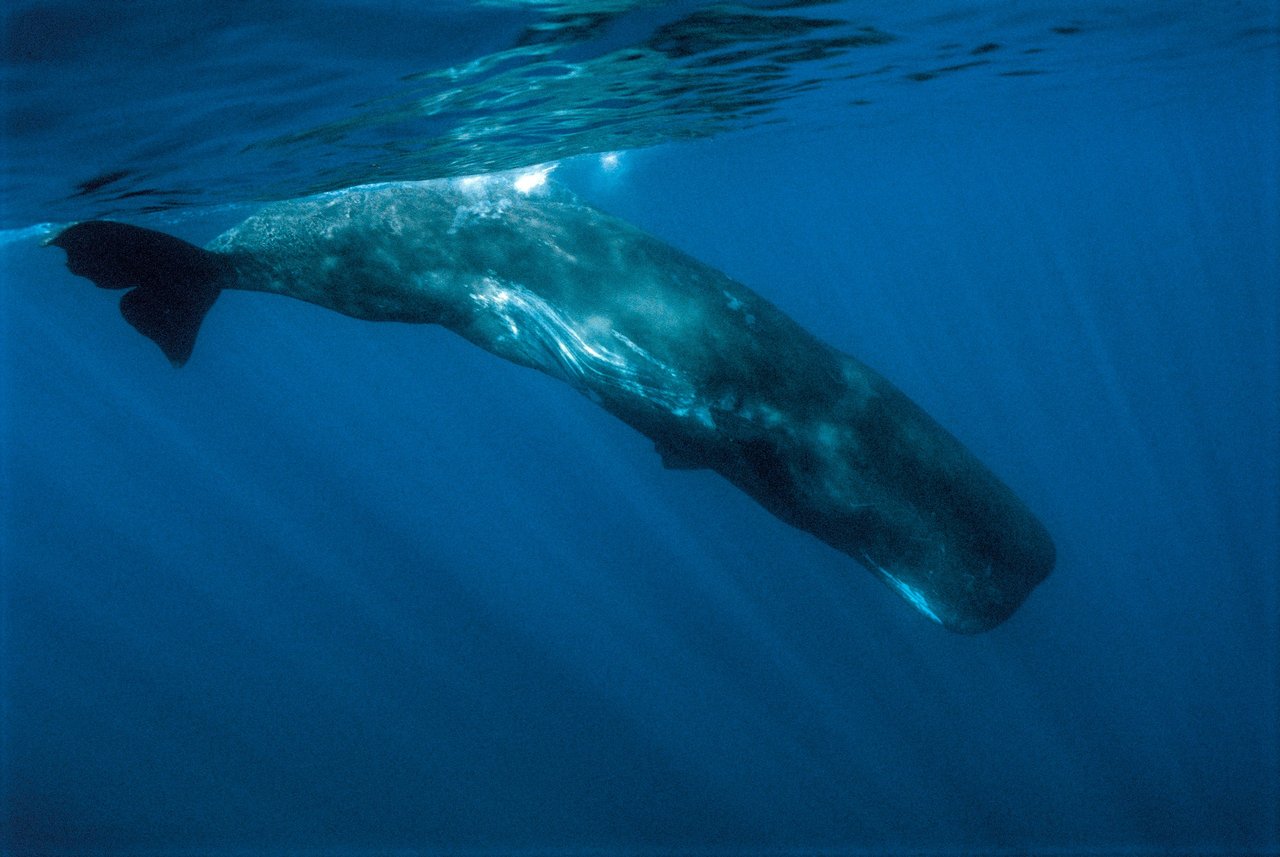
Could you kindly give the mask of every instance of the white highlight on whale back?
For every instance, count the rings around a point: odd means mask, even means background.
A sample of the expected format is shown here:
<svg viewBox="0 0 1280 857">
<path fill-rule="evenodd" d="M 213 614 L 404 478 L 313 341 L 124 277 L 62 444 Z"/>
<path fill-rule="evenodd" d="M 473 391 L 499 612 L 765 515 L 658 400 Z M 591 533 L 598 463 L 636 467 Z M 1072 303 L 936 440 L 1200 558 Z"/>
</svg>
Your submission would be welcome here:
<svg viewBox="0 0 1280 857">
<path fill-rule="evenodd" d="M 537 189 L 546 185 L 548 175 L 555 169 L 555 164 L 540 166 L 528 171 L 520 173 L 514 180 L 513 186 L 516 191 L 526 195 Z"/>
<path fill-rule="evenodd" d="M 470 296 L 476 307 L 497 320 L 504 331 L 497 344 L 523 362 L 537 366 L 562 378 L 583 392 L 597 393 L 612 386 L 630 395 L 637 395 L 678 416 L 691 416 L 709 427 L 714 427 L 709 409 L 699 401 L 694 386 L 681 374 L 608 324 L 607 319 L 593 318 L 580 326 L 544 299 L 518 285 L 488 277 Z"/>
</svg>

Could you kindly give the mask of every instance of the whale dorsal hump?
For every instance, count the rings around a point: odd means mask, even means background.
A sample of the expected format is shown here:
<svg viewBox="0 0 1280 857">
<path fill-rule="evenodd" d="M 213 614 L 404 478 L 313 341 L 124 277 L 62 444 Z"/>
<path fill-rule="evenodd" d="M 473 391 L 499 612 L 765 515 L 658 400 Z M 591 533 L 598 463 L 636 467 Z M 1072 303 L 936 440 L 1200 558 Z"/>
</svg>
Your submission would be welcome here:
<svg viewBox="0 0 1280 857">
<path fill-rule="evenodd" d="M 46 243 L 66 250 L 68 270 L 105 289 L 131 289 L 120 300 L 121 315 L 137 330 L 157 344 L 175 367 L 183 365 L 191 354 L 201 322 L 216 299 L 229 266 L 223 257 L 161 232 L 111 221 L 87 221 L 71 226 Z"/>
</svg>

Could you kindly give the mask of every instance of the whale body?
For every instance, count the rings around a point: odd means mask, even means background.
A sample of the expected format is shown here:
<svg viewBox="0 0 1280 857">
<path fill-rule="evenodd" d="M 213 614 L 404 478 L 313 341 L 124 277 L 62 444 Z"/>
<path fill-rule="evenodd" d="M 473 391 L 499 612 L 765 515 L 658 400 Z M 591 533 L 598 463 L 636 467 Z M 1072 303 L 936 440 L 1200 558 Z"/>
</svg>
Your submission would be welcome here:
<svg viewBox="0 0 1280 857">
<path fill-rule="evenodd" d="M 1048 532 L 1023 503 L 962 444 L 876 371 L 817 339 L 763 298 L 720 272 L 547 182 L 530 188 L 510 174 L 367 186 L 267 206 L 202 249 L 162 233 L 104 220 L 73 224 L 48 242 L 67 250 L 67 268 L 104 288 L 129 289 L 120 302 L 124 317 L 180 366 L 191 353 L 201 320 L 224 288 L 279 293 L 362 319 L 440 324 L 500 357 L 562 379 L 649 438 L 667 467 L 716 470 L 777 517 L 856 559 L 927 617 L 955 632 L 987 631 L 1006 619 L 1052 569 L 1056 551 Z"/>
</svg>

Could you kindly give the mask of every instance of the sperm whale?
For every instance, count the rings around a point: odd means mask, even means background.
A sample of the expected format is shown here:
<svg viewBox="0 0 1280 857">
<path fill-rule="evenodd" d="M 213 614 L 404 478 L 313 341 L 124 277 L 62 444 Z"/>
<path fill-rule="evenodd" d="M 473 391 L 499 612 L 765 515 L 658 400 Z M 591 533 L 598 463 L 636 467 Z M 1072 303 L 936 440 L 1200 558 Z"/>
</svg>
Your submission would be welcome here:
<svg viewBox="0 0 1280 857">
<path fill-rule="evenodd" d="M 856 559 L 926 617 L 957 633 L 983 632 L 1007 619 L 1054 567 L 1055 547 L 1046 529 L 1016 495 L 955 438 L 885 378 L 858 360 L 822 342 L 751 289 L 616 217 L 595 209 L 553 182 L 526 182 L 512 174 L 366 186 L 269 205 L 201 248 L 157 231 L 105 220 L 74 224 L 47 242 L 66 251 L 68 269 L 105 289 L 127 289 L 119 304 L 123 316 L 180 367 L 192 353 L 201 322 L 224 288 L 283 294 L 361 319 L 439 324 L 498 356 L 561 379 L 652 440 L 666 468 L 708 468 L 723 476 L 778 518 Z"/>
</svg>

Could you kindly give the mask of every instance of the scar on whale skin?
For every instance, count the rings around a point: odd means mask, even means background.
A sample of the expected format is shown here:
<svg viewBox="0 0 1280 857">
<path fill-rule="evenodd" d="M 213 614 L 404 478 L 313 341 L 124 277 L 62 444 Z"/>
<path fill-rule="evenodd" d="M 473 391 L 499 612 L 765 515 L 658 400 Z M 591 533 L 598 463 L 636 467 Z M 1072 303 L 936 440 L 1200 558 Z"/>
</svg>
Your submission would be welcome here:
<svg viewBox="0 0 1280 857">
<path fill-rule="evenodd" d="M 360 319 L 440 324 L 500 357 L 559 378 L 651 439 L 668 469 L 714 469 L 780 519 L 856 559 L 925 617 L 959 633 L 986 631 L 1007 619 L 1054 567 L 1055 547 L 1045 528 L 1015 494 L 949 433 L 876 371 L 818 340 L 766 300 L 738 282 L 615 217 L 595 210 L 555 183 L 523 183 L 512 174 L 366 186 L 267 206 L 202 249 L 162 233 L 116 222 L 88 221 L 67 228 L 47 242 L 66 251 L 68 269 L 105 289 L 127 289 L 119 305 L 124 318 L 180 367 L 192 353 L 201 322 L 223 289 L 286 294 Z"/>
</svg>

